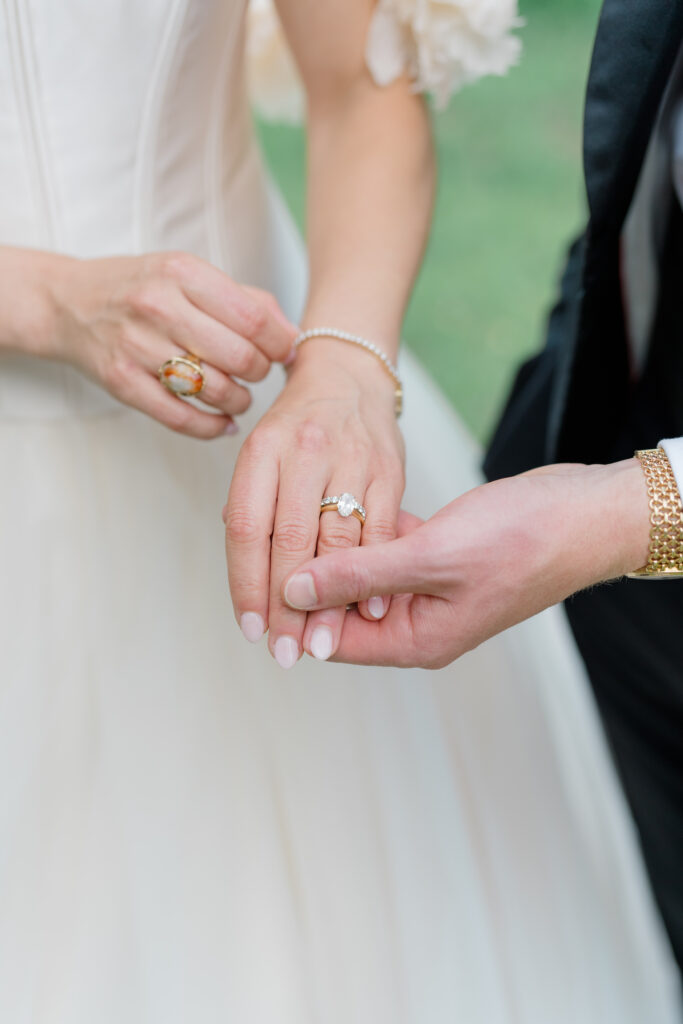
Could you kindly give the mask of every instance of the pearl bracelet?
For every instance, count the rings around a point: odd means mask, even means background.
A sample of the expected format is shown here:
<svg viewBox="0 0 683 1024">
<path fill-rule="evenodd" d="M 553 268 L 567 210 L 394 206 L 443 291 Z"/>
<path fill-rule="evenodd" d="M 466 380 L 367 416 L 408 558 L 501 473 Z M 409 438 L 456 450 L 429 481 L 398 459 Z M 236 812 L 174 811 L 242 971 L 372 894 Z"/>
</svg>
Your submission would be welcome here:
<svg viewBox="0 0 683 1024">
<path fill-rule="evenodd" d="M 294 344 L 296 349 L 305 342 L 313 339 L 327 337 L 357 345 L 379 360 L 395 384 L 395 412 L 397 417 L 401 415 L 403 404 L 403 385 L 396 366 L 391 362 L 386 353 L 373 343 L 362 337 L 333 328 L 324 327 L 307 330 L 298 336 Z"/>
</svg>

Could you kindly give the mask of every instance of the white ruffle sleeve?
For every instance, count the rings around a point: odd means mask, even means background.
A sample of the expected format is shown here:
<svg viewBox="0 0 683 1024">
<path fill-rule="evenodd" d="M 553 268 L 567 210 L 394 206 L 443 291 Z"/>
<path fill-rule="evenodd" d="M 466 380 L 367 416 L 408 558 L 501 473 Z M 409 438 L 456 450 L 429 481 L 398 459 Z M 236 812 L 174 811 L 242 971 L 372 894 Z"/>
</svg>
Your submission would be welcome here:
<svg viewBox="0 0 683 1024">
<path fill-rule="evenodd" d="M 487 75 L 503 75 L 518 61 L 522 44 L 513 31 L 521 25 L 517 0 L 377 0 L 367 39 L 366 60 L 370 72 L 378 85 L 387 85 L 406 72 L 413 81 L 416 91 L 433 94 L 437 107 L 443 108 L 452 94 L 465 85 Z M 248 68 L 252 104 L 262 116 L 271 120 L 295 121 L 301 119 L 304 105 L 301 82 L 281 28 L 273 0 L 250 0 L 248 12 Z"/>
<path fill-rule="evenodd" d="M 664 450 L 669 460 L 680 495 L 683 497 L 683 437 L 660 440 L 658 447 Z"/>
<path fill-rule="evenodd" d="M 414 82 L 416 91 L 432 93 L 438 107 L 444 107 L 452 94 L 465 85 L 487 75 L 503 75 L 518 61 L 521 48 L 520 40 L 512 33 L 521 23 L 518 14 L 517 0 L 379 0 L 369 30 L 366 53 L 368 67 L 378 84 L 385 85 L 407 72 Z"/>
</svg>

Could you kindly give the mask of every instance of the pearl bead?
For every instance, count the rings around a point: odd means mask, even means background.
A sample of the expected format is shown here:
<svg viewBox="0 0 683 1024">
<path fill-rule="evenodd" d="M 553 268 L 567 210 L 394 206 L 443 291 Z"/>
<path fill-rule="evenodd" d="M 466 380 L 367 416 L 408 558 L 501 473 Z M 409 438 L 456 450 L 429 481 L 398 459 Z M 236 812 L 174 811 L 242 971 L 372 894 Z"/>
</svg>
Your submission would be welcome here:
<svg viewBox="0 0 683 1024">
<path fill-rule="evenodd" d="M 297 348 L 303 343 L 314 338 L 329 337 L 357 345 L 370 353 L 382 363 L 394 382 L 395 388 L 395 408 L 397 417 L 401 414 L 403 402 L 403 385 L 397 369 L 385 353 L 378 346 L 364 338 L 335 328 L 311 328 L 304 332 L 296 339 L 295 344 Z"/>
</svg>

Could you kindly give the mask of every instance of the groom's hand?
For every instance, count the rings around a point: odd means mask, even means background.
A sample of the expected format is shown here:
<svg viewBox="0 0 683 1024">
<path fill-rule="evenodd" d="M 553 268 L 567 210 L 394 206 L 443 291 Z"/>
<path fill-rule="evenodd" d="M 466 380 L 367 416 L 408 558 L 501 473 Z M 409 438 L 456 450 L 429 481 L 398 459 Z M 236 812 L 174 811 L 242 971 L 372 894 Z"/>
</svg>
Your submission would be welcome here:
<svg viewBox="0 0 683 1024">
<path fill-rule="evenodd" d="M 649 530 L 648 500 L 642 469 L 635 459 L 607 466 L 556 465 L 478 487 L 448 505 L 426 523 L 404 514 L 399 538 L 387 544 L 335 553 L 305 563 L 284 582 L 283 595 L 290 607 L 313 609 L 341 606 L 379 595 L 396 594 L 383 620 L 373 623 L 353 612 L 347 615 L 336 661 L 441 668 L 486 639 L 586 587 L 633 571 L 647 561 Z"/>
</svg>

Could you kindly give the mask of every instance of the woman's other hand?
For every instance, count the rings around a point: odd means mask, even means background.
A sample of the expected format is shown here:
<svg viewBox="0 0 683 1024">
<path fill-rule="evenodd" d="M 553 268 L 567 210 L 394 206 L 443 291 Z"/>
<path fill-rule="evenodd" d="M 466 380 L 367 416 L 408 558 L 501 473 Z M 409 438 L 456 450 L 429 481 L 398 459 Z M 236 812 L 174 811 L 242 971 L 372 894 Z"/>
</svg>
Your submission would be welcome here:
<svg viewBox="0 0 683 1024">
<path fill-rule="evenodd" d="M 7 248 L 0 250 L 0 267 L 5 281 L 0 286 L 4 309 L 12 311 L 13 323 L 2 332 L 1 347 L 22 349 L 32 354 L 64 360 L 80 369 L 122 402 L 142 411 L 171 429 L 202 439 L 236 430 L 232 417 L 246 411 L 251 401 L 249 390 L 233 378 L 253 383 L 265 378 L 273 361 L 284 362 L 289 358 L 298 329 L 289 323 L 271 294 L 239 285 L 209 263 L 183 252 L 87 260 Z M 158 382 L 157 371 L 165 361 L 190 352 L 201 360 L 205 383 L 200 399 L 217 412 L 205 411 L 172 395 Z"/>
</svg>

